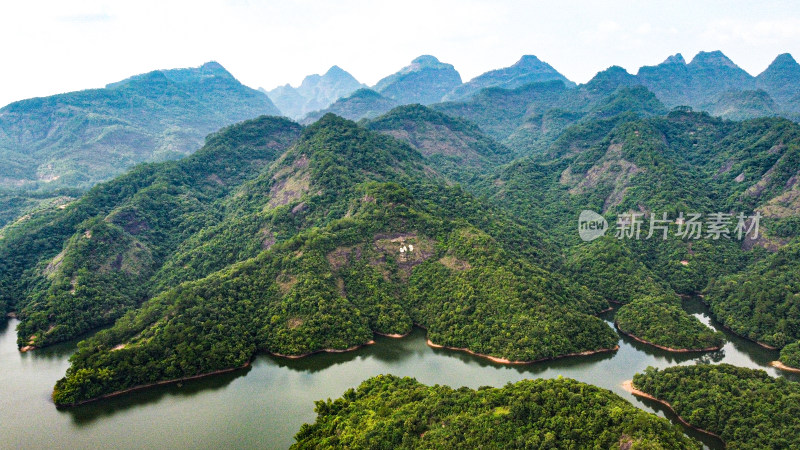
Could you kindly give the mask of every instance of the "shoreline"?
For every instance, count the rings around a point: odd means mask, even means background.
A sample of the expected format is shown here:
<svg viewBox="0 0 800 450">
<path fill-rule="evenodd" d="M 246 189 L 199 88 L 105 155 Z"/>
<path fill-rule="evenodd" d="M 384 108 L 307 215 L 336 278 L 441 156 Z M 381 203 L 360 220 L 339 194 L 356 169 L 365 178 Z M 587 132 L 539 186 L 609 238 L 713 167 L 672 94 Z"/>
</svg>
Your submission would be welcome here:
<svg viewBox="0 0 800 450">
<path fill-rule="evenodd" d="M 760 342 L 756 340 L 740 334 L 729 327 L 716 318 L 711 311 L 710 306 L 705 300 L 701 300 L 704 305 L 708 308 L 709 312 L 709 317 L 716 322 L 724 329 L 734 335 L 738 337 L 754 343 L 768 350 L 779 350 L 779 348 Z M 704 296 L 699 296 L 703 299 L 704 299 Z"/>
<path fill-rule="evenodd" d="M 74 403 L 62 404 L 55 404 L 57 408 L 64 408 L 75 407 L 94 402 L 120 396 L 129 393 L 154 387 L 180 383 L 186 381 L 194 380 L 221 374 L 228 373 L 244 369 L 250 366 L 251 362 L 249 361 L 243 365 L 238 367 L 223 369 L 191 376 L 167 380 L 157 382 L 143 385 L 139 385 L 122 390 L 116 391 L 93 398 Z"/>
<path fill-rule="evenodd" d="M 625 380 L 621 385 L 624 390 L 635 396 L 645 398 L 659 403 L 667 407 L 675 416 L 679 422 L 688 427 L 695 430 L 716 438 L 725 443 L 723 439 L 718 435 L 710 431 L 694 426 L 677 413 L 669 402 L 665 401 L 638 389 L 634 386 L 632 380 Z"/>
<path fill-rule="evenodd" d="M 677 353 L 693 353 L 706 352 L 717 351 L 721 350 L 724 346 L 718 346 L 699 349 L 676 349 L 656 344 L 645 340 L 632 334 L 625 331 L 620 328 L 616 321 L 614 323 L 615 327 L 619 332 L 628 337 L 638 342 L 655 347 L 656 348 L 670 352 Z"/>
<path fill-rule="evenodd" d="M 303 354 L 299 355 L 288 355 L 277 353 L 267 351 L 263 353 L 279 357 L 290 359 L 298 359 L 321 353 L 344 353 L 356 350 L 365 346 L 375 344 L 375 340 L 370 340 L 364 343 L 356 345 L 345 349 L 323 349 L 317 350 Z"/>
<path fill-rule="evenodd" d="M 386 334 L 374 331 L 373 333 L 377 335 L 390 338 L 397 339 L 403 338 L 409 336 L 413 330 L 413 326 L 412 330 L 404 334 Z"/>
<path fill-rule="evenodd" d="M 785 364 L 778 360 L 769 363 L 769 365 L 780 370 L 781 370 L 794 373 L 800 373 L 800 368 L 797 368 L 790 366 L 785 365 Z"/>
<path fill-rule="evenodd" d="M 451 347 L 434 343 L 428 338 L 426 338 L 427 345 L 433 348 L 437 348 L 464 352 L 479 357 L 484 358 L 496 363 L 511 365 L 521 365 L 537 363 L 575 356 L 587 356 L 595 354 L 617 351 L 619 349 L 619 345 L 609 348 L 572 353 L 543 358 L 535 360 L 512 360 L 479 353 L 466 348 Z"/>
<path fill-rule="evenodd" d="M 247 368 L 251 365 L 252 359 L 242 366 L 232 368 L 222 369 L 192 376 L 166 380 L 144 385 L 138 385 L 133 387 L 103 395 L 90 399 L 74 403 L 64 404 L 56 404 L 56 408 L 63 408 L 74 407 L 90 403 L 115 397 L 129 393 L 150 388 L 178 383 L 232 372 Z M 343 353 L 355 350 L 364 346 L 374 344 L 375 340 L 371 340 L 365 343 L 357 345 L 346 349 L 323 349 L 300 355 L 286 355 L 270 352 L 263 352 L 265 354 L 276 356 L 289 359 L 298 359 L 321 353 Z M 256 352 L 256 357 L 261 352 Z"/>
</svg>

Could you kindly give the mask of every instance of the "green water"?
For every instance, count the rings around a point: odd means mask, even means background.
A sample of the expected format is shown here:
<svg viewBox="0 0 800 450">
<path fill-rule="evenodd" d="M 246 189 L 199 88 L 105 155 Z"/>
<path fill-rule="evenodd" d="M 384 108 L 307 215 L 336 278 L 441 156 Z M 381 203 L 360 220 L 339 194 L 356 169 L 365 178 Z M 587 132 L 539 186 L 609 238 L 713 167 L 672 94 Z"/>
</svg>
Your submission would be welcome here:
<svg viewBox="0 0 800 450">
<path fill-rule="evenodd" d="M 785 376 L 767 365 L 779 355 L 726 332 L 729 342 L 718 352 L 699 354 L 670 354 L 621 337 L 619 351 L 607 354 L 570 358 L 526 366 L 503 366 L 460 352 L 431 348 L 426 345 L 424 331 L 418 329 L 403 339 L 376 337 L 376 344 L 345 354 L 320 354 L 297 361 L 259 355 L 249 369 L 176 385 L 150 389 L 66 410 L 56 409 L 49 398 L 53 384 L 64 374 L 75 345 L 71 343 L 23 354 L 17 351 L 14 331 L 17 321 L 11 320 L 0 328 L 0 448 L 78 447 L 153 448 L 287 448 L 302 423 L 314 421 L 314 400 L 337 397 L 370 376 L 387 373 L 415 377 L 423 383 L 476 387 L 486 385 L 499 386 L 526 378 L 565 376 L 609 389 L 643 409 L 672 419 L 657 403 L 638 399 L 621 389 L 621 383 L 648 366 L 662 367 L 699 362 L 725 362 L 745 367 L 762 368 L 774 376 Z M 709 319 L 705 308 L 698 300 L 687 300 L 683 307 L 714 328 L 720 327 Z M 719 442 L 687 429 L 687 433 L 701 440 L 711 448 L 720 447 Z M 610 322 L 613 313 L 603 317 Z"/>
</svg>

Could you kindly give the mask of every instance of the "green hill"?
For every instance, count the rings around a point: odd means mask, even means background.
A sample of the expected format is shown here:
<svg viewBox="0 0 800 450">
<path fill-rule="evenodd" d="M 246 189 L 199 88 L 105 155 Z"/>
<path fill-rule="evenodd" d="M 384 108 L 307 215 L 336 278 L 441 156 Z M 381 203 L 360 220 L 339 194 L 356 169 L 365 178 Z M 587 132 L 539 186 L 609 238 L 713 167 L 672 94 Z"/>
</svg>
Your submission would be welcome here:
<svg viewBox="0 0 800 450">
<path fill-rule="evenodd" d="M 514 157 L 511 150 L 483 134 L 477 126 L 465 120 L 449 116 L 420 105 L 408 105 L 393 109 L 388 113 L 369 122 L 366 128 L 389 135 L 406 142 L 426 157 L 428 164 L 455 180 L 467 182 L 473 177 L 509 161 Z"/>
<path fill-rule="evenodd" d="M 700 444 L 683 435 L 680 430 L 666 420 L 640 410 L 609 391 L 569 379 L 543 380 L 526 380 L 500 388 L 483 387 L 477 390 L 465 388 L 455 389 L 445 386 L 425 386 L 414 379 L 383 375 L 366 380 L 356 389 L 348 389 L 340 399 L 316 402 L 316 423 L 304 425 L 296 436 L 297 443 L 291 448 L 355 448 L 370 447 L 379 442 L 388 448 L 500 448 L 519 447 L 542 448 L 700 448 Z"/>
<path fill-rule="evenodd" d="M 310 113 L 300 122 L 306 124 L 310 124 L 315 122 L 321 118 L 326 114 L 331 113 L 352 120 L 358 120 L 364 118 L 370 119 L 382 115 L 398 105 L 397 101 L 385 97 L 373 90 L 365 88 L 362 88 L 347 97 L 339 99 L 323 110 Z"/>
<path fill-rule="evenodd" d="M 636 388 L 665 402 L 669 403 L 674 411 L 691 425 L 718 435 L 729 448 L 755 449 L 770 448 L 793 448 L 800 438 L 800 384 L 782 377 L 772 378 L 765 371 L 742 368 L 726 364 L 714 365 L 701 364 L 666 368 L 661 370 L 649 368 L 643 373 L 635 375 L 633 383 Z"/>
<path fill-rule="evenodd" d="M 330 114 L 303 131 L 288 120 L 265 117 L 228 128 L 209 138 L 207 146 L 185 160 L 138 167 L 121 178 L 98 186 L 64 209 L 42 214 L 11 230 L 0 243 L 5 301 L 15 307 L 22 322 L 18 329 L 20 346 L 42 346 L 70 338 L 113 321 L 129 310 L 111 329 L 97 334 L 76 355 L 67 377 L 55 389 L 58 403 L 72 403 L 121 389 L 241 366 L 257 351 L 294 355 L 329 349 L 344 349 L 369 342 L 373 332 L 392 334 L 408 332 L 413 322 L 425 327 L 432 342 L 509 360 L 529 361 L 615 347 L 618 338 L 602 320 L 590 316 L 608 307 L 604 300 L 553 270 L 562 262 L 539 229 L 517 221 L 453 186 L 428 166 L 424 156 L 406 144 Z"/>
<path fill-rule="evenodd" d="M 301 127 L 285 119 L 262 117 L 212 135 L 204 148 L 183 160 L 138 166 L 122 177 L 95 187 L 79 200 L 63 208 L 43 211 L 8 229 L 0 244 L 0 298 L 18 311 L 21 322 L 18 332 L 20 344 L 39 346 L 75 337 L 87 331 L 109 323 L 151 294 L 150 279 L 184 240 L 217 222 L 221 214 L 219 200 L 244 181 L 257 175 L 298 137 Z"/>
</svg>

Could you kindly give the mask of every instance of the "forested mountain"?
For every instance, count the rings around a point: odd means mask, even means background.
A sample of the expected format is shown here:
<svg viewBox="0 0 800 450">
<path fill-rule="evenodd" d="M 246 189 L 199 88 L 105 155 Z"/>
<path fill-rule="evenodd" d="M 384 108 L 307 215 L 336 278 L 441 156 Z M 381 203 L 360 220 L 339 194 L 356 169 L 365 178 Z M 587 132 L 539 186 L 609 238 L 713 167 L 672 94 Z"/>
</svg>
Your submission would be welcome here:
<svg viewBox="0 0 800 450">
<path fill-rule="evenodd" d="M 769 65 L 767 69 L 756 77 L 755 84 L 756 88 L 766 91 L 783 109 L 791 111 L 797 112 L 800 104 L 800 66 L 789 53 L 785 53 L 776 57 L 774 61 Z"/>
<path fill-rule="evenodd" d="M 136 163 L 172 159 L 188 154 L 200 147 L 206 135 L 226 125 L 265 114 L 280 114 L 266 95 L 242 85 L 218 63 L 210 62 L 198 68 L 160 71 L 155 71 L 110 84 L 105 89 L 95 89 L 15 102 L 0 109 L 0 157 L 5 162 L 0 169 L 0 187 L 50 188 L 61 187 L 88 187 L 119 174 Z"/>
<path fill-rule="evenodd" d="M 370 343 L 375 334 L 404 335 L 415 326 L 425 328 L 430 345 L 465 351 L 505 364 L 616 350 L 619 334 L 596 315 L 613 307 L 616 329 L 645 343 L 671 351 L 713 351 L 726 340 L 683 309 L 680 296 L 702 294 L 714 318 L 739 335 L 780 350 L 781 363 L 800 367 L 800 125 L 787 118 L 800 95 L 790 86 L 800 70 L 790 55 L 780 55 L 766 71 L 754 79 L 719 52 L 699 53 L 688 65 L 679 54 L 634 75 L 615 65 L 577 86 L 534 57 L 463 84 L 454 68 L 426 55 L 367 90 L 339 69 L 269 92 L 296 117 L 306 113 L 302 126 L 284 117 L 260 116 L 209 134 L 199 151 L 201 129 L 275 110 L 267 97 L 242 86 L 218 65 L 143 74 L 98 90 L 19 102 L 0 111 L 0 144 L 25 140 L 25 152 L 8 150 L 10 169 L 24 172 L 22 155 L 51 154 L 61 179 L 29 185 L 63 188 L 0 194 L 0 321 L 11 311 L 18 313 L 18 346 L 25 351 L 69 340 L 108 326 L 82 342 L 52 394 L 57 405 L 72 405 L 127 389 L 243 367 L 259 352 L 294 357 L 325 351 L 344 351 Z M 610 393 L 569 380 L 534 381 L 479 391 L 423 386 L 410 379 L 375 378 L 338 400 L 318 404 L 318 421 L 300 430 L 297 446 L 360 445 L 372 438 L 390 446 L 573 445 L 632 448 L 696 446 L 664 421 L 642 412 Z M 670 403 L 690 423 L 718 434 L 731 446 L 756 447 L 795 439 L 794 384 L 726 366 L 648 370 L 633 381 L 638 388 Z M 695 212 L 708 222 L 715 213 L 727 214 L 728 236 L 714 240 L 708 227 L 696 238 L 675 235 Z M 609 226 L 604 236 L 584 241 L 576 223 L 584 210 L 596 211 Z M 83 193 L 98 177 L 84 175 L 91 169 L 107 167 L 106 177 L 134 162 L 173 158 L 180 152 L 184 159 L 142 164 Z M 631 213 L 642 216 L 639 240 L 615 235 Z M 780 425 L 747 407 L 769 401 Z M 664 218 L 670 237 L 648 229 L 653 217 Z M 739 239 L 735 227 L 752 225 L 758 214 L 760 229 Z M 108 119 L 113 111 L 127 111 L 137 119 Z M 744 420 L 723 420 L 737 408 Z M 593 427 L 566 426 L 576 419 Z"/>
<path fill-rule="evenodd" d="M 776 115 L 789 115 L 793 117 L 800 109 L 800 98 L 797 86 L 800 81 L 800 67 L 789 54 L 779 55 L 767 69 L 755 78 L 740 68 L 720 51 L 698 53 L 691 62 L 687 64 L 680 53 L 672 56 L 659 65 L 641 67 L 636 76 L 638 81 L 656 94 L 659 99 L 670 108 L 683 105 L 706 111 L 712 114 L 735 120 Z"/>
<path fill-rule="evenodd" d="M 493 168 L 510 161 L 513 157 L 513 151 L 483 134 L 479 128 L 470 122 L 441 113 L 420 105 L 409 105 L 396 108 L 368 123 L 367 128 L 392 136 L 408 143 L 428 159 L 429 163 L 439 171 L 458 181 L 467 182 Z"/>
<path fill-rule="evenodd" d="M 796 242 L 783 248 L 742 272 L 716 281 L 709 286 L 706 298 L 715 316 L 724 324 L 735 332 L 755 341 L 780 348 L 800 340 L 800 242 Z"/>
<path fill-rule="evenodd" d="M 558 80 L 569 86 L 574 84 L 548 64 L 540 60 L 535 55 L 524 55 L 512 66 L 487 72 L 455 88 L 445 96 L 444 100 L 449 101 L 467 99 L 483 89 L 492 87 L 509 89 L 513 89 L 531 83 Z"/>
<path fill-rule="evenodd" d="M 771 287 L 755 285 L 742 291 L 743 282 L 719 282 L 720 278 L 745 269 L 767 271 L 750 265 L 798 235 L 796 201 L 800 126 L 784 119 L 760 119 L 738 123 L 720 120 L 701 113 L 675 111 L 667 115 L 641 118 L 624 114 L 608 119 L 586 121 L 569 128 L 541 154 L 516 160 L 482 183 L 473 184 L 474 189 L 522 218 L 539 223 L 561 245 L 573 250 L 566 253 L 568 273 L 582 284 L 596 288 L 606 300 L 624 303 L 665 292 L 669 295 L 698 293 L 713 283 L 707 300 L 724 324 L 723 298 L 748 298 L 729 302 L 742 311 L 731 311 L 731 322 L 762 316 L 761 325 L 743 325 L 740 333 L 756 338 L 748 329 L 762 327 L 770 336 L 792 330 L 786 337 L 771 343 L 781 347 L 798 339 L 789 286 L 797 280 L 797 270 L 772 270 L 786 279 L 779 282 L 745 271 L 740 277 L 746 279 L 762 278 Z M 680 213 L 698 212 L 706 215 L 718 211 L 763 215 L 758 239 L 731 240 L 647 239 L 648 223 L 643 223 L 641 240 L 607 238 L 583 244 L 574 230 L 579 213 L 586 208 L 604 214 L 613 231 L 618 217 L 628 212 L 667 214 L 674 220 Z M 621 308 L 623 331 L 649 330 L 656 323 L 644 319 L 660 308 L 681 312 L 676 301 L 656 304 L 649 300 L 647 305 L 640 302 Z M 706 331 L 698 321 L 684 314 L 685 318 L 673 321 L 675 337 L 694 329 L 695 341 L 679 339 L 693 346 L 708 340 L 699 337 Z M 662 331 L 648 334 L 659 337 L 662 346 L 670 347 L 678 341 Z M 775 260 L 785 264 L 798 259 L 789 253 L 787 258 Z M 635 327 L 629 319 L 641 321 Z M 791 246 L 778 253 L 790 252 Z"/>
<path fill-rule="evenodd" d="M 792 448 L 800 439 L 800 383 L 789 381 L 782 377 L 772 378 L 764 371 L 741 368 L 726 364 L 714 365 L 678 366 L 659 370 L 650 368 L 634 377 L 633 383 L 636 388 L 671 405 L 675 412 L 693 426 L 706 430 L 719 436 L 729 448 L 755 449 L 772 448 Z"/>
<path fill-rule="evenodd" d="M 423 55 L 413 60 L 410 65 L 405 67 L 396 73 L 382 79 L 372 88 L 382 95 L 392 99 L 401 104 L 419 104 L 426 105 L 439 102 L 449 92 L 461 85 L 461 77 L 452 65 L 441 62 L 432 55 Z"/>
<path fill-rule="evenodd" d="M 369 342 L 373 332 L 403 334 L 415 323 L 425 326 L 433 343 L 516 361 L 529 361 L 575 353 L 613 349 L 618 338 L 600 319 L 590 316 L 608 307 L 604 299 L 549 268 L 560 265 L 560 258 L 539 229 L 520 223 L 455 187 L 446 187 L 445 180 L 428 166 L 424 156 L 405 144 L 329 114 L 298 135 L 299 127 L 283 119 L 263 118 L 226 129 L 210 138 L 206 147 L 183 161 L 143 166 L 120 178 L 92 189 L 85 197 L 61 210 L 36 217 L 14 229 L 0 242 L 3 265 L 4 300 L 19 310 L 19 346 L 40 346 L 64 340 L 109 322 L 142 303 L 73 357 L 73 368 L 55 390 L 58 403 L 72 403 L 128 387 L 240 366 L 258 351 L 295 355 L 328 349 L 343 349 Z"/>
<path fill-rule="evenodd" d="M 665 108 L 652 93 L 637 84 L 635 79 L 621 68 L 613 67 L 598 74 L 586 84 L 569 89 L 560 81 L 530 84 L 511 90 L 493 88 L 484 90 L 463 102 L 447 102 L 431 106 L 436 110 L 474 122 L 491 137 L 504 143 L 523 155 L 540 151 L 547 146 L 571 125 L 585 121 L 614 117 L 622 114 L 645 115 L 664 114 Z"/>
<path fill-rule="evenodd" d="M 42 212 L 9 229 L 0 243 L 0 296 L 5 304 L 15 307 L 22 321 L 18 334 L 21 345 L 44 345 L 75 337 L 87 331 L 112 322 L 127 310 L 136 306 L 151 294 L 150 281 L 184 240 L 214 224 L 223 213 L 215 203 L 244 181 L 255 176 L 285 150 L 299 136 L 300 126 L 284 119 L 262 117 L 211 136 L 203 149 L 183 160 L 139 166 L 122 177 L 95 187 L 79 200 L 63 208 Z"/>
<path fill-rule="evenodd" d="M 350 74 L 337 66 L 332 66 L 325 74 L 321 75 L 316 74 L 305 77 L 299 87 L 295 88 L 288 84 L 266 91 L 262 87 L 261 91 L 266 93 L 282 114 L 294 119 L 299 119 L 311 112 L 326 108 L 339 99 L 348 96 L 357 90 L 365 86 L 359 82 Z"/>
<path fill-rule="evenodd" d="M 328 447 L 341 448 L 360 448 L 373 446 L 378 442 L 389 448 L 506 448 L 513 447 L 546 448 L 662 448 L 666 449 L 701 448 L 700 444 L 683 435 L 680 430 L 666 420 L 638 409 L 613 393 L 569 379 L 545 380 L 527 380 L 501 388 L 455 389 L 445 386 L 425 386 L 414 379 L 389 376 L 378 376 L 365 381 L 356 389 L 350 389 L 337 400 L 318 401 L 316 405 L 317 419 L 315 423 L 304 425 L 296 437 L 295 449 Z"/>
<path fill-rule="evenodd" d="M 310 113 L 300 122 L 304 124 L 310 124 L 318 120 L 326 114 L 331 113 L 352 120 L 358 120 L 364 118 L 374 118 L 387 112 L 398 105 L 396 101 L 383 96 L 372 89 L 363 88 L 356 91 L 351 95 L 345 98 L 341 98 L 323 110 Z"/>
</svg>

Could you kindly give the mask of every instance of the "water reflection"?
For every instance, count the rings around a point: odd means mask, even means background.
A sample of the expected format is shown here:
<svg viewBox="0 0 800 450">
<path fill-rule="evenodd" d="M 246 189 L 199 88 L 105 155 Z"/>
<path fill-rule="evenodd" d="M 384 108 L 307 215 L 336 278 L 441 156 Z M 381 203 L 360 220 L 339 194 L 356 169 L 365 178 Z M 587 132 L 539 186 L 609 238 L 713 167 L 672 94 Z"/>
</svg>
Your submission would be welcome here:
<svg viewBox="0 0 800 450">
<path fill-rule="evenodd" d="M 456 387 L 500 386 L 527 378 L 565 376 L 611 390 L 641 408 L 678 422 L 672 413 L 658 403 L 635 397 L 621 389 L 621 383 L 649 366 L 662 368 L 678 364 L 713 363 L 724 362 L 751 368 L 762 368 L 771 374 L 797 380 L 799 375 L 781 373 L 766 364 L 778 357 L 778 352 L 766 349 L 723 330 L 728 341 L 721 351 L 702 353 L 674 353 L 654 348 L 621 334 L 618 351 L 582 357 L 573 357 L 527 365 L 503 365 L 463 352 L 427 347 L 424 329 L 416 329 L 407 337 L 399 339 L 377 336 L 374 344 L 346 353 L 323 353 L 300 359 L 290 359 L 260 354 L 249 369 L 135 392 L 70 409 L 57 410 L 49 399 L 52 386 L 65 372 L 75 342 L 23 354 L 17 353 L 14 332 L 15 320 L 0 327 L 0 403 L 14 408 L 0 408 L 0 422 L 3 426 L 4 443 L 13 448 L 34 442 L 42 446 L 142 448 L 147 447 L 205 447 L 228 446 L 234 441 L 237 447 L 286 448 L 301 425 L 314 420 L 313 401 L 334 398 L 371 376 L 388 373 L 414 377 L 425 384 L 444 384 Z M 717 330 L 722 328 L 709 317 L 707 308 L 695 298 L 683 301 L 685 309 Z M 718 440 L 686 427 L 686 433 L 713 448 L 721 447 Z M 602 316 L 611 326 L 614 312 Z"/>
<path fill-rule="evenodd" d="M 70 417 L 74 425 L 87 425 L 96 420 L 111 418 L 116 415 L 123 415 L 129 410 L 144 407 L 160 401 L 168 396 L 175 397 L 192 397 L 205 391 L 213 391 L 225 388 L 237 378 L 244 376 L 250 371 L 249 367 L 235 371 L 221 374 L 202 379 L 189 380 L 179 383 L 154 387 L 136 391 L 71 408 L 58 408 L 59 412 Z"/>
</svg>

